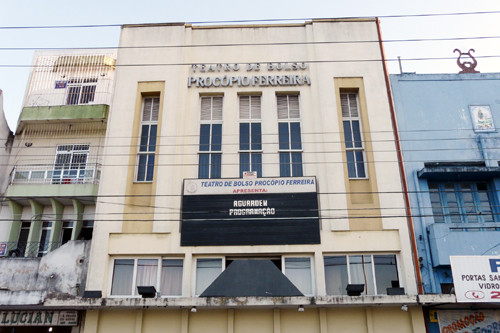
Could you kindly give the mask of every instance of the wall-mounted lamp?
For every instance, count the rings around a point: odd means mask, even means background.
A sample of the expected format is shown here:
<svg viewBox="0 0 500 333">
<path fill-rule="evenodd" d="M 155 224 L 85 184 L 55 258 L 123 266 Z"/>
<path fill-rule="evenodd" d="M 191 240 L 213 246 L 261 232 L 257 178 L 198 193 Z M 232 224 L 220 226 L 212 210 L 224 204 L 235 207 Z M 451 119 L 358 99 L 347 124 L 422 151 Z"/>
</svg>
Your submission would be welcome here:
<svg viewBox="0 0 500 333">
<path fill-rule="evenodd" d="M 299 305 L 298 309 L 296 310 L 299 312 L 304 312 L 305 310 L 303 306 L 304 305 Z"/>
<path fill-rule="evenodd" d="M 408 312 L 408 306 L 405 304 L 404 303 L 401 307 L 401 310 L 406 312 L 407 310 Z"/>
<path fill-rule="evenodd" d="M 348 284 L 346 288 L 348 296 L 360 296 L 361 294 L 364 290 L 364 284 Z"/>
<path fill-rule="evenodd" d="M 137 286 L 138 292 L 142 297 L 143 298 L 154 298 L 156 295 L 156 290 L 154 286 Z"/>
<path fill-rule="evenodd" d="M 195 313 L 197 312 L 197 309 L 194 305 L 190 310 L 190 312 Z"/>
</svg>

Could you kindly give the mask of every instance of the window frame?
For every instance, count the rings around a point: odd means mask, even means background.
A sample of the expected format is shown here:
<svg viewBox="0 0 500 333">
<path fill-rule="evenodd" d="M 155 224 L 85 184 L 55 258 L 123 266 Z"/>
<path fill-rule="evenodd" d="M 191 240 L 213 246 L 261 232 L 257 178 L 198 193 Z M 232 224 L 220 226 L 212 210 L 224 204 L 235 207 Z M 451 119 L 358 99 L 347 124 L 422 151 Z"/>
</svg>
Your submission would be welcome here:
<svg viewBox="0 0 500 333">
<path fill-rule="evenodd" d="M 225 271 L 227 264 L 228 257 L 231 261 L 242 260 L 253 260 L 251 259 L 272 260 L 269 256 L 260 256 L 256 255 L 247 257 L 243 256 L 224 255 L 222 256 L 215 255 L 211 256 L 211 255 L 196 256 L 193 261 L 192 268 L 192 276 L 195 278 L 192 278 L 193 283 L 192 286 L 192 293 L 193 297 L 199 297 L 205 290 L 198 294 L 196 289 L 197 285 L 198 276 L 197 271 L 198 264 L 198 259 L 222 259 L 222 269 L 219 275 L 216 279 Z M 303 294 L 306 296 L 315 296 L 317 291 L 316 287 L 314 263 L 314 255 L 306 254 L 279 254 L 270 257 L 279 257 L 281 268 L 276 267 L 286 276 L 285 267 L 285 259 L 290 258 L 308 258 L 310 262 L 311 286 L 312 294 Z"/>
<path fill-rule="evenodd" d="M 305 173 L 304 170 L 303 149 L 302 138 L 302 130 L 300 93 L 277 93 L 276 96 L 277 114 L 278 122 L 278 145 L 279 169 L 280 177 L 303 177 Z M 297 97 L 297 116 L 294 116 L 291 111 L 290 96 Z M 282 117 L 280 114 L 280 104 L 283 108 L 283 102 L 280 102 L 280 98 L 286 97 L 287 104 L 286 117 Z M 281 142 L 281 138 L 285 133 L 282 134 L 282 124 L 286 124 L 287 128 L 287 142 Z M 292 144 L 296 141 L 292 140 L 297 135 L 299 139 L 298 142 L 301 148 L 292 148 Z M 295 165 L 301 166 L 299 171 L 298 169 L 298 174 L 294 173 Z M 282 163 L 282 156 L 287 156 L 287 163 Z M 298 156 L 300 157 L 300 163 L 294 163 L 294 159 Z M 282 172 L 282 167 L 286 167 L 288 175 Z M 289 148 L 281 148 L 285 143 Z M 292 134 L 296 131 L 295 128 L 298 128 L 298 133 Z M 298 126 L 292 126 L 292 124 L 298 124 Z"/>
<path fill-rule="evenodd" d="M 134 182 L 139 183 L 151 183 L 154 181 L 156 158 L 156 152 L 158 145 L 158 139 L 159 121 L 161 101 L 161 95 L 155 95 L 153 96 L 142 96 L 141 112 L 140 117 L 139 131 L 134 176 Z M 151 107 L 149 120 L 144 120 L 145 104 L 147 99 L 152 99 Z M 156 133 L 154 141 L 154 149 L 152 152 L 150 149 L 152 139 L 151 130 L 153 126 L 156 126 Z M 154 105 L 156 98 L 158 101 L 158 113 L 155 120 L 153 116 Z M 144 135 L 143 134 L 144 126 L 147 126 L 147 142 L 143 145 L 141 141 Z M 144 172 L 143 179 L 139 179 L 139 172 L 143 166 L 144 168 Z M 146 156 L 144 167 L 141 163 L 141 157 Z M 151 179 L 148 179 L 148 173 L 152 171 Z M 153 164 L 149 163 L 151 158 L 153 159 Z M 147 150 L 141 150 L 144 145 Z"/>
<path fill-rule="evenodd" d="M 239 177 L 242 178 L 244 171 L 257 171 L 257 177 L 263 177 L 262 172 L 263 174 L 262 165 L 263 167 L 262 158 L 263 154 L 262 133 L 262 96 L 258 94 L 252 94 L 248 95 L 238 95 L 239 109 L 239 144 L 238 148 L 239 162 Z M 253 149 L 252 146 L 253 141 L 252 130 L 254 124 L 260 125 L 260 137 L 258 138 L 260 146 L 260 149 Z M 242 134 L 241 130 L 243 124 L 248 124 L 249 129 L 248 142 L 248 149 L 242 149 L 242 140 L 241 142 Z M 254 117 L 252 106 L 252 98 L 256 98 L 259 97 L 259 107 L 257 116 Z M 248 98 L 248 118 L 243 117 L 242 102 L 242 98 Z M 242 163 L 242 156 L 248 155 L 248 163 L 250 170 L 243 170 Z M 258 161 L 254 163 L 255 159 L 259 160 L 256 156 L 260 156 L 260 164 Z M 257 165 L 260 165 L 260 167 L 253 168 Z"/>
<path fill-rule="evenodd" d="M 200 112 L 199 133 L 198 158 L 198 179 L 218 179 L 222 178 L 222 152 L 223 119 L 224 95 L 212 95 L 210 96 L 200 95 Z M 203 100 L 207 98 L 211 98 L 210 119 L 204 119 Z M 214 98 L 220 98 L 221 102 L 220 119 L 214 119 Z M 214 135 L 214 125 L 220 125 L 220 144 L 213 143 Z M 209 140 L 208 144 L 202 143 L 202 128 L 208 125 L 209 129 L 209 134 L 208 136 Z M 204 178 L 201 177 L 202 169 L 202 165 L 204 169 L 207 164 L 208 166 L 208 177 Z M 212 177 L 216 163 L 214 163 L 215 156 L 219 156 L 219 163 L 215 172 L 216 174 Z M 208 155 L 208 163 L 205 164 L 201 164 L 202 155 Z M 213 150 L 213 145 L 220 145 L 220 150 Z M 208 150 L 201 150 L 202 146 L 208 146 Z M 219 177 L 215 176 L 219 175 Z"/>
<path fill-rule="evenodd" d="M 156 256 L 138 257 L 125 256 L 123 257 L 115 257 L 110 260 L 110 267 L 109 271 L 111 272 L 109 280 L 108 289 L 108 297 L 113 298 L 141 298 L 141 294 L 138 294 L 136 285 L 137 281 L 137 269 L 139 260 L 156 260 L 157 264 L 156 280 L 155 287 L 156 291 L 160 293 L 160 297 L 164 298 L 167 297 L 177 297 L 175 298 L 183 297 L 183 288 L 185 273 L 185 266 L 184 268 L 185 258 L 183 257 L 176 257 L 172 256 L 160 257 Z M 181 291 L 181 295 L 166 295 L 162 294 L 160 289 L 162 269 L 162 264 L 163 260 L 182 260 L 182 268 Z M 134 265 L 132 273 L 132 280 L 131 284 L 132 292 L 131 294 L 123 295 L 113 295 L 112 292 L 115 269 L 115 260 L 134 260 Z"/>
<path fill-rule="evenodd" d="M 316 295 L 315 271 L 314 262 L 314 256 L 312 255 L 306 255 L 296 254 L 294 255 L 281 255 L 282 266 L 281 270 L 284 275 L 288 277 L 286 274 L 286 259 L 293 258 L 309 258 L 310 268 L 311 290 L 311 294 L 302 293 L 304 294 L 304 296 L 312 297 Z M 298 289 L 302 292 L 297 286 L 296 285 L 297 289 Z"/>
<path fill-rule="evenodd" d="M 195 260 L 193 260 L 192 276 L 194 276 L 192 288 L 192 295 L 195 297 L 199 297 L 204 290 L 200 293 L 198 294 L 196 288 L 197 290 L 198 276 L 197 272 L 198 266 L 198 260 L 201 259 L 222 259 L 221 264 L 222 268 L 219 277 L 226 268 L 226 256 L 196 256 Z"/>
<path fill-rule="evenodd" d="M 484 225 L 488 226 L 491 223 L 499 223 L 499 218 L 496 197 L 492 182 L 489 180 L 468 180 L 446 181 L 428 181 L 429 199 L 431 203 L 431 207 L 434 223 L 457 224 Z M 486 191 L 488 198 L 488 203 L 491 213 L 484 213 L 482 204 L 487 202 L 481 200 L 479 193 L 481 192 L 478 187 L 479 184 L 484 184 L 486 187 Z M 475 213 L 468 213 L 467 208 L 468 204 L 464 198 L 464 193 L 463 184 L 468 184 L 474 207 Z M 447 194 L 453 193 L 459 214 L 451 213 Z M 432 198 L 433 193 L 438 194 L 439 200 L 439 206 L 435 207 Z M 440 208 L 441 212 L 438 216 L 442 221 L 437 220 L 435 210 Z M 494 221 L 485 221 L 485 216 L 490 215 Z M 477 221 L 470 221 L 469 215 L 474 215 Z M 459 221 L 453 221 L 453 215 L 458 215 Z M 449 190 L 445 185 L 453 185 L 453 191 Z M 436 185 L 436 188 L 431 188 L 432 185 Z"/>
<path fill-rule="evenodd" d="M 65 99 L 65 105 L 86 105 L 94 103 L 96 93 L 97 91 L 98 77 L 90 77 L 86 78 L 69 78 L 66 86 Z M 84 92 L 85 87 L 93 87 L 92 91 L 88 92 L 88 91 Z M 78 88 L 78 93 L 72 92 L 73 88 Z M 81 101 L 85 98 L 88 98 L 86 102 Z"/>
<path fill-rule="evenodd" d="M 361 113 L 362 111 L 360 106 L 359 91 L 341 91 L 339 94 L 341 109 L 342 125 L 342 129 L 344 136 L 344 144 L 348 177 L 350 179 L 369 179 L 367 164 L 367 160 Z M 359 176 L 359 163 L 355 153 L 361 152 L 363 160 L 363 168 L 364 176 Z M 357 116 L 352 116 L 351 111 L 351 103 L 349 95 L 355 95 Z M 344 116 L 344 111 L 342 107 L 342 96 L 347 94 L 348 110 L 349 116 Z M 359 130 L 359 140 L 362 146 L 358 147 L 355 146 L 356 141 L 356 135 L 353 130 L 354 129 L 353 122 L 357 122 Z M 355 174 L 350 176 L 349 171 L 349 153 L 352 153 L 354 169 Z M 345 122 L 349 122 L 350 135 L 349 141 L 345 128 Z M 347 147 L 347 142 L 352 142 L 352 147 Z"/>
<path fill-rule="evenodd" d="M 386 290 L 384 293 L 380 293 L 377 289 L 377 282 L 375 260 L 374 261 L 375 256 L 394 256 L 396 262 L 395 267 L 398 280 L 397 280 L 400 288 L 405 288 L 401 277 L 403 277 L 400 265 L 400 259 L 398 253 L 387 253 L 385 252 L 381 253 L 357 253 L 341 254 L 323 253 L 323 265 L 325 268 L 325 258 L 330 257 L 346 257 L 347 280 L 347 284 L 352 284 L 352 279 L 351 264 L 350 257 L 361 256 L 370 256 L 371 260 L 372 280 L 375 293 L 371 294 L 367 294 L 367 284 L 365 280 L 364 286 L 365 284 L 364 290 L 361 296 L 370 296 L 387 295 Z M 325 294 L 329 296 L 348 296 L 346 291 L 340 295 L 332 294 L 328 294 L 327 282 L 326 269 L 324 269 L 325 279 Z M 345 288 L 346 286 L 342 286 Z"/>
</svg>

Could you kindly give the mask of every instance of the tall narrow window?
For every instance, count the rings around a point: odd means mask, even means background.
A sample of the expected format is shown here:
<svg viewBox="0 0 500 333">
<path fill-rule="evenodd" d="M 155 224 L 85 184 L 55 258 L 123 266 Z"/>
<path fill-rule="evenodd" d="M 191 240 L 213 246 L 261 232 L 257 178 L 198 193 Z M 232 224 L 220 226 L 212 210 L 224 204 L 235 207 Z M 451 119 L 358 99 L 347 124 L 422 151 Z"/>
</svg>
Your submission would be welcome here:
<svg viewBox="0 0 500 333">
<path fill-rule="evenodd" d="M 199 165 L 198 178 L 202 179 L 211 178 L 221 178 L 221 160 L 222 154 L 221 150 L 222 136 L 222 97 L 219 96 L 201 97 L 201 116 L 199 148 Z"/>
<path fill-rule="evenodd" d="M 50 238 L 52 230 L 52 224 L 54 223 L 45 221 L 43 222 L 42 223 L 42 227 L 40 235 L 40 241 L 38 249 L 38 257 L 42 257 L 43 256 L 52 250 L 53 250 L 52 245 L 54 245 L 50 243 Z"/>
<path fill-rule="evenodd" d="M 364 149 L 358 99 L 358 93 L 340 93 L 345 145 L 347 161 L 348 174 L 349 178 L 366 178 Z"/>
<path fill-rule="evenodd" d="M 149 182 L 153 180 L 156 147 L 158 122 L 160 97 L 145 97 L 143 100 L 141 124 L 141 131 L 137 157 L 137 166 L 136 181 L 141 182 Z"/>
<path fill-rule="evenodd" d="M 239 100 L 240 128 L 240 143 L 239 147 L 240 151 L 240 177 L 242 177 L 244 171 L 253 171 L 257 173 L 257 177 L 262 177 L 262 149 L 261 118 L 261 96 L 240 96 Z"/>
<path fill-rule="evenodd" d="M 299 177 L 303 175 L 302 160 L 302 149 L 301 138 L 300 121 L 299 95 L 277 95 L 277 103 L 279 127 L 279 147 L 280 169 L 280 177 Z"/>
</svg>

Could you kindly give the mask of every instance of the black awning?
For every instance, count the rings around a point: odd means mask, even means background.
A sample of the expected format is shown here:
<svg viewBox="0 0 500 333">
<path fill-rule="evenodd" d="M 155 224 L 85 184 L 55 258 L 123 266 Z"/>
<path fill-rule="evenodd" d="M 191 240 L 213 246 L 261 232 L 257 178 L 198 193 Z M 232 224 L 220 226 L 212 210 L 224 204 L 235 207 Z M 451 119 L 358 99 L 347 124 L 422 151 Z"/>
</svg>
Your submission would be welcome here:
<svg viewBox="0 0 500 333">
<path fill-rule="evenodd" d="M 431 167 L 425 167 L 417 173 L 418 177 L 430 180 L 450 181 L 465 180 L 482 180 L 489 179 L 500 176 L 500 167 L 472 166 L 435 166 Z"/>
<path fill-rule="evenodd" d="M 232 297 L 253 296 L 257 297 L 290 296 L 304 296 L 276 266 L 269 260 L 234 260 L 219 276 L 200 296 L 203 297 Z"/>
</svg>

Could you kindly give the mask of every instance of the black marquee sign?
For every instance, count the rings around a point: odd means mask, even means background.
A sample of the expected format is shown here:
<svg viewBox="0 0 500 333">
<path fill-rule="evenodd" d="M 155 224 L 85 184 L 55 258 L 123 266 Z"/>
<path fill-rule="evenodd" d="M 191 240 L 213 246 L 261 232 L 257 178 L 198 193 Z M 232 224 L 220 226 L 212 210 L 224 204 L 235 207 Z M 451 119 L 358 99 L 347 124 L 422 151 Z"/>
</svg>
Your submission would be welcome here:
<svg viewBox="0 0 500 333">
<path fill-rule="evenodd" d="M 320 242 L 318 204 L 316 186 L 316 179 L 312 177 L 294 178 L 223 179 L 213 180 L 190 179 L 184 181 L 184 192 L 182 205 L 181 246 L 242 245 L 319 244 Z"/>
</svg>

